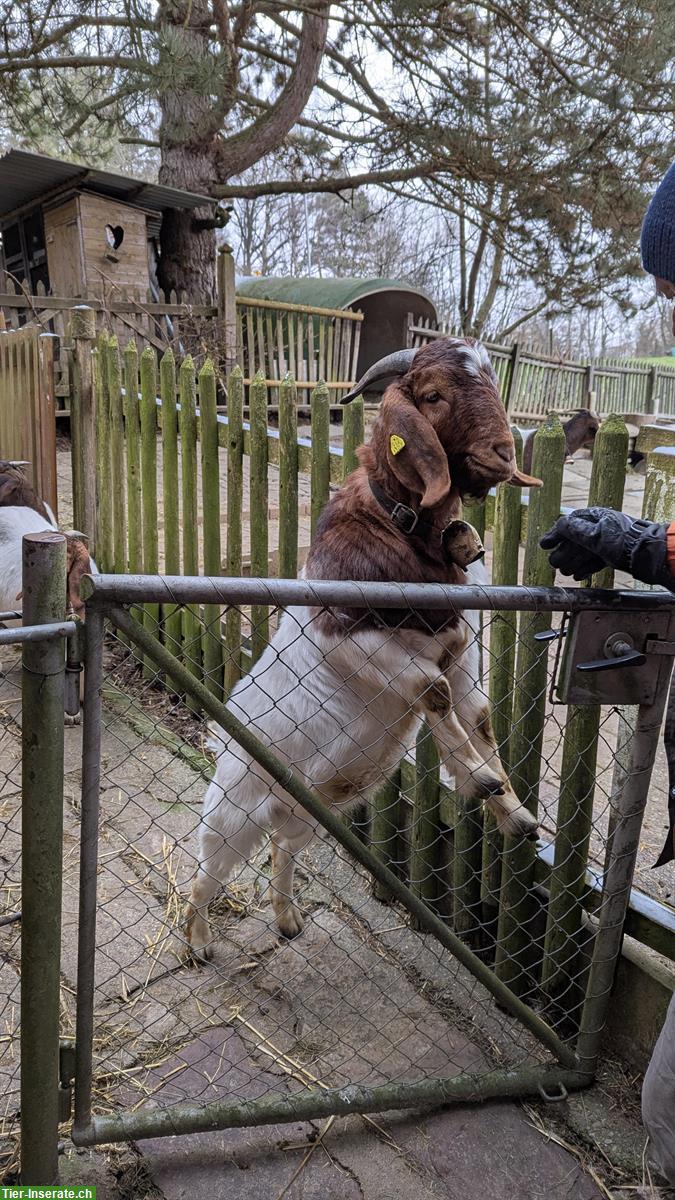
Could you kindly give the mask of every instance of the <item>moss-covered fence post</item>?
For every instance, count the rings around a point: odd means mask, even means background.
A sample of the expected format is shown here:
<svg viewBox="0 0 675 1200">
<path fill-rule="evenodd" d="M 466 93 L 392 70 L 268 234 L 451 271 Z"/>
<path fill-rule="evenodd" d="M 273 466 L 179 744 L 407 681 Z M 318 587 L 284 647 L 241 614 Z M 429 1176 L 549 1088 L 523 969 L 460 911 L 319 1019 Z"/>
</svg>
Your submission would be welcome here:
<svg viewBox="0 0 675 1200">
<path fill-rule="evenodd" d="M 584 916 L 581 902 L 584 886 L 593 816 L 600 709 L 600 705 L 570 706 L 565 727 L 561 773 L 561 787 L 557 814 L 554 864 L 551 874 L 542 975 L 542 986 L 550 998 L 563 997 L 568 1014 L 582 999 L 575 985 L 581 975 L 579 956 Z M 619 414 L 610 414 L 596 435 L 588 506 L 604 506 L 620 510 L 623 501 L 628 445 L 628 430 Z M 594 587 L 613 587 L 614 570 L 608 567 L 593 576 L 591 582 Z"/>
<path fill-rule="evenodd" d="M 519 628 L 512 734 L 510 741 L 510 779 L 518 798 L 534 815 L 538 815 L 538 796 L 548 677 L 548 644 L 535 640 L 535 635 L 550 626 L 549 614 L 522 613 Z M 496 971 L 499 978 L 519 994 L 529 991 L 534 953 L 533 943 L 537 904 L 534 889 L 535 846 L 531 840 L 506 838 L 505 842 L 496 954 Z M 530 489 L 528 523 L 523 580 L 525 586 L 552 586 L 555 572 L 550 566 L 547 553 L 539 547 L 539 538 L 556 520 L 560 512 L 563 470 L 566 447 L 564 432 L 558 416 L 550 415 L 534 437 L 532 474 L 543 480 L 543 487 Z"/>
</svg>

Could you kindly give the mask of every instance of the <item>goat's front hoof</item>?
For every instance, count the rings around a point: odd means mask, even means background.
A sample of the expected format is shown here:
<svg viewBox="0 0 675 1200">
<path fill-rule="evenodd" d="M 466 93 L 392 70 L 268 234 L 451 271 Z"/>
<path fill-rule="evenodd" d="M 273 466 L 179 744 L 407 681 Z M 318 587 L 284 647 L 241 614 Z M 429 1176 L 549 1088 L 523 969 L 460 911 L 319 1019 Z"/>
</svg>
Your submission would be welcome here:
<svg viewBox="0 0 675 1200">
<path fill-rule="evenodd" d="M 452 702 L 452 697 L 449 683 L 442 675 L 426 690 L 424 697 L 425 703 L 429 711 L 441 717 L 447 716 L 451 708 Z"/>
<path fill-rule="evenodd" d="M 513 838 L 523 837 L 536 842 L 538 835 L 538 820 L 522 805 L 498 819 L 500 832 L 504 835 Z"/>
<path fill-rule="evenodd" d="M 287 939 L 292 939 L 302 932 L 304 925 L 303 917 L 295 904 L 286 904 L 282 911 L 277 913 L 277 925 L 280 933 Z"/>
<path fill-rule="evenodd" d="M 72 714 L 66 713 L 64 716 L 64 726 L 69 727 L 79 726 L 81 723 L 81 715 L 79 712 L 76 714 Z"/>
<path fill-rule="evenodd" d="M 475 792 L 476 798 L 488 801 L 494 797 L 497 798 L 505 795 L 505 786 L 504 781 L 497 776 L 487 771 L 482 772 L 475 772 L 471 782 L 467 790 L 467 795 Z M 498 804 L 500 800 L 496 799 L 494 803 Z"/>
<path fill-rule="evenodd" d="M 185 924 L 185 934 L 190 957 L 197 963 L 206 963 L 213 958 L 213 943 L 209 923 L 198 913 L 192 913 L 188 918 Z"/>
</svg>

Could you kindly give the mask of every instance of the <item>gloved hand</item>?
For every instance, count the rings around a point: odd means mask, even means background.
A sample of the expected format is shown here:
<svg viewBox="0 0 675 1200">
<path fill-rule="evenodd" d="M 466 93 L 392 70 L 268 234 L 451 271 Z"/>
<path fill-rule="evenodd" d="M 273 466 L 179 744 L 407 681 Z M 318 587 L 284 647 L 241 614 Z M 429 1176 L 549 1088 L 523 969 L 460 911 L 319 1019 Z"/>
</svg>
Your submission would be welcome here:
<svg viewBox="0 0 675 1200">
<path fill-rule="evenodd" d="M 541 548 L 552 551 L 548 559 L 552 566 L 580 581 L 609 565 L 632 574 L 637 579 L 645 583 L 660 584 L 675 590 L 675 580 L 667 565 L 666 525 L 635 519 L 611 509 L 595 507 L 575 511 L 561 518 L 540 540 Z"/>
</svg>

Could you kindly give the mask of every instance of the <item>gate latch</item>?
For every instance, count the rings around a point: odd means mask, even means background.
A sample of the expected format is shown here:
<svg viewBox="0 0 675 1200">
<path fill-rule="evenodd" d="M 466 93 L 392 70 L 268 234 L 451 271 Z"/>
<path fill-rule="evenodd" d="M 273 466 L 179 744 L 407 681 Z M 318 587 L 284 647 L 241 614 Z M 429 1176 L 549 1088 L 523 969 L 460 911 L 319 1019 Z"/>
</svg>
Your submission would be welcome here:
<svg viewBox="0 0 675 1200">
<path fill-rule="evenodd" d="M 611 670 L 644 664 L 646 660 L 646 654 L 635 649 L 631 640 L 628 636 L 620 633 L 610 635 L 605 643 L 604 650 L 605 657 L 593 661 L 578 663 L 576 669 L 581 672 L 594 672 Z"/>
<path fill-rule="evenodd" d="M 60 1123 L 69 1121 L 72 1114 L 72 1087 L 75 1074 L 75 1041 L 71 1039 L 61 1039 L 59 1047 L 59 1075 L 58 1098 L 58 1119 Z"/>
<path fill-rule="evenodd" d="M 673 637 L 673 612 L 669 609 L 638 610 L 606 608 L 582 610 L 572 613 L 569 620 L 556 691 L 558 700 L 566 704 L 636 705 L 653 703 L 658 690 L 670 671 L 670 658 L 675 657 L 675 641 Z"/>
</svg>

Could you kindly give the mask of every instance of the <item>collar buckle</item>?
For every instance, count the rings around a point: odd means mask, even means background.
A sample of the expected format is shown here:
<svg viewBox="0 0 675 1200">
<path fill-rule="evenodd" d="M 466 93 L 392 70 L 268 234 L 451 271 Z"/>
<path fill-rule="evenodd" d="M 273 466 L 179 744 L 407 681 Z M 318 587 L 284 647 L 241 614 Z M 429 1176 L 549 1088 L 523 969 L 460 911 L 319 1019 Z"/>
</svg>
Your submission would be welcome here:
<svg viewBox="0 0 675 1200">
<path fill-rule="evenodd" d="M 419 520 L 419 515 L 411 508 L 397 501 L 390 514 L 392 521 L 400 531 L 407 535 L 413 534 Z"/>
</svg>

